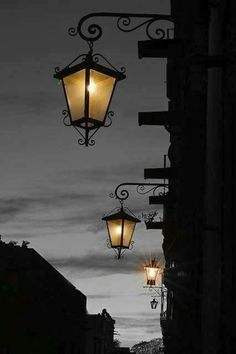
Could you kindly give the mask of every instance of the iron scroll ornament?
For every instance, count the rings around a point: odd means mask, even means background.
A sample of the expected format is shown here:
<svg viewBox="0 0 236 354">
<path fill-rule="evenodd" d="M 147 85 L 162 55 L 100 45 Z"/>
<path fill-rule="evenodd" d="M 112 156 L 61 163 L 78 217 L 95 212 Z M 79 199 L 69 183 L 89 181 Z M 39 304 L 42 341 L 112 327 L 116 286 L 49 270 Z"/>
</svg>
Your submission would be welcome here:
<svg viewBox="0 0 236 354">
<path fill-rule="evenodd" d="M 158 188 L 163 188 L 165 194 L 165 189 L 169 186 L 165 183 L 137 183 L 131 182 L 129 183 L 122 183 L 117 186 L 114 192 L 109 195 L 111 196 L 109 197 L 118 199 L 120 202 L 124 202 L 125 200 L 129 198 L 129 192 L 128 190 L 124 188 L 122 190 L 122 187 L 127 186 L 136 186 L 136 192 L 139 194 L 144 195 L 153 192 L 154 196 Z M 163 192 L 160 192 L 160 194 L 163 194 Z"/>
<path fill-rule="evenodd" d="M 123 32 L 132 32 L 142 27 L 145 27 L 146 36 L 151 40 L 160 39 L 168 39 L 170 31 L 174 28 L 162 28 L 158 26 L 153 30 L 154 27 L 158 21 L 168 21 L 174 23 L 173 19 L 170 15 L 156 14 L 145 14 L 123 13 L 97 12 L 99 13 L 92 13 L 82 17 L 78 23 L 77 27 L 71 27 L 68 31 L 69 35 L 74 36 L 78 34 L 81 38 L 90 43 L 96 41 L 101 38 L 103 34 L 103 30 L 101 26 L 96 23 L 92 23 L 89 25 L 84 27 L 86 21 L 92 18 L 97 17 L 106 17 L 117 18 L 117 22 L 116 24 L 118 29 Z M 131 19 L 142 19 L 142 22 L 138 24 L 133 24 Z"/>
</svg>

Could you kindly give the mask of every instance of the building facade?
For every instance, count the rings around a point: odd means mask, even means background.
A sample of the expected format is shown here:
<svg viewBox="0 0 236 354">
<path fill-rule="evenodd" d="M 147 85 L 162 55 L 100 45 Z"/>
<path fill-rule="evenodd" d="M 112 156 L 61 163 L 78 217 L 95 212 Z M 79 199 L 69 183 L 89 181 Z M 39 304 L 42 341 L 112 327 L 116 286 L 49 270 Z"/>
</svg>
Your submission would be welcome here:
<svg viewBox="0 0 236 354">
<path fill-rule="evenodd" d="M 180 0 L 171 0 L 171 11 L 175 24 L 175 43 L 178 49 L 174 55 L 168 55 L 167 72 L 167 95 L 170 101 L 169 109 L 177 118 L 170 127 L 170 146 L 168 154 L 171 165 L 171 175 L 169 179 L 169 192 L 164 206 L 163 248 L 166 260 L 165 277 L 165 284 L 168 289 L 167 298 L 167 310 L 161 320 L 165 350 L 166 354 L 178 353 L 227 354 L 236 352 L 236 331 L 233 325 L 235 317 L 236 265 L 235 240 L 236 194 L 235 185 L 236 129 L 235 118 L 236 106 L 235 102 L 236 80 L 236 2 L 228 0 Z"/>
</svg>

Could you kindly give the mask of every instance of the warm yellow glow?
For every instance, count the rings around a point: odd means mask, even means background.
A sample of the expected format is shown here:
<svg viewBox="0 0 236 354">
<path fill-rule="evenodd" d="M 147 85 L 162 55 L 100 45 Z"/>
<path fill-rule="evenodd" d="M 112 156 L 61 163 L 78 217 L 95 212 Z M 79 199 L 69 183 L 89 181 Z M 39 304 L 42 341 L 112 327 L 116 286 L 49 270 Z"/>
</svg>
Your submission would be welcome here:
<svg viewBox="0 0 236 354">
<path fill-rule="evenodd" d="M 90 94 L 89 107 L 89 115 L 90 117 L 102 122 L 105 118 L 106 113 L 110 100 L 116 79 L 107 75 L 91 69 L 90 72 L 90 81 L 88 90 Z"/>
<path fill-rule="evenodd" d="M 83 117 L 84 117 L 84 113 L 85 91 L 85 69 L 80 71 L 72 74 L 63 78 L 67 99 L 71 115 L 71 118 L 74 123 Z"/>
<path fill-rule="evenodd" d="M 150 278 L 155 278 L 156 276 L 156 269 L 151 268 L 150 270 L 149 268 L 149 274 Z"/>
<path fill-rule="evenodd" d="M 125 220 L 119 219 L 117 220 L 111 220 L 107 222 L 110 237 L 112 246 L 115 247 L 121 246 L 125 248 L 129 248 L 131 240 L 133 235 L 135 224 L 135 223 L 129 220 Z"/>
<path fill-rule="evenodd" d="M 120 236 L 122 232 L 122 227 L 120 226 L 116 226 L 115 232 L 117 236 Z"/>
<path fill-rule="evenodd" d="M 146 269 L 147 285 L 156 285 L 156 279 L 158 275 L 159 271 L 159 267 L 155 264 L 154 263 L 153 261 L 152 264 L 149 265 L 144 267 L 145 271 Z"/>
<path fill-rule="evenodd" d="M 158 269 L 159 268 L 146 267 L 147 275 L 148 280 L 154 280 L 154 282 L 157 276 L 158 270 Z"/>
<path fill-rule="evenodd" d="M 90 81 L 90 84 L 88 86 L 88 90 L 90 94 L 93 94 L 96 90 L 96 84 L 92 81 Z"/>
</svg>

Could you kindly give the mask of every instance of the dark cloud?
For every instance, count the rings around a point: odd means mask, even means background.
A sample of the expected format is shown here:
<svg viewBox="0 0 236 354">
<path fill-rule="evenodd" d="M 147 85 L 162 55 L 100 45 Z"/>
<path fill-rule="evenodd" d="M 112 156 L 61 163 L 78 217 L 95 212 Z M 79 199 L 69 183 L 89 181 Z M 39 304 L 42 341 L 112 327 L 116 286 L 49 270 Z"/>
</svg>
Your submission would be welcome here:
<svg viewBox="0 0 236 354">
<path fill-rule="evenodd" d="M 128 181 L 128 182 L 132 181 L 135 174 L 136 174 L 142 182 L 143 178 L 143 170 L 137 165 L 137 161 L 123 162 L 119 162 L 119 165 L 115 165 L 111 163 L 108 164 L 106 161 L 101 161 L 101 167 L 97 166 L 94 169 L 93 167 L 80 169 L 81 168 L 71 170 L 63 171 L 57 179 L 56 183 L 63 183 L 68 180 L 72 183 L 76 183 L 78 186 L 78 178 L 81 184 L 84 182 L 89 183 L 93 187 L 97 187 L 94 192 L 97 192 L 97 188 L 102 185 L 113 185 L 110 192 L 112 193 L 118 184 Z"/>
<path fill-rule="evenodd" d="M 159 328 L 159 321 L 160 317 L 156 313 L 154 314 L 149 315 L 148 313 L 137 313 L 135 316 L 131 317 L 114 317 L 114 318 L 116 322 L 116 327 L 119 327 L 120 330 L 125 330 L 133 328 L 135 332 L 142 330 L 143 332 L 150 333 L 156 333 L 157 329 L 158 326 Z"/>
<path fill-rule="evenodd" d="M 36 222 L 39 208 L 41 212 L 48 212 L 48 208 L 53 211 L 57 208 L 73 207 L 78 206 L 78 212 L 79 210 L 79 206 L 84 205 L 84 202 L 94 202 L 96 198 L 93 193 L 82 194 L 70 193 L 60 194 L 56 192 L 55 193 L 33 197 L 20 197 L 10 198 L 4 199 L 3 197 L 0 201 L 0 222 L 7 222 L 14 219 L 19 214 L 27 213 L 28 219 Z M 72 222 L 75 218 L 73 215 L 69 218 L 65 218 L 68 222 Z M 80 219 L 81 221 L 86 220 L 86 215 L 81 215 Z M 34 214 L 34 217 L 30 218 L 29 213 L 32 217 Z M 63 218 L 59 219 L 63 222 Z M 78 214 L 77 216 L 77 223 L 78 221 Z"/>
<path fill-rule="evenodd" d="M 53 228 L 59 229 L 70 228 L 74 226 L 85 225 L 88 232 L 96 234 L 106 229 L 105 223 L 101 220 L 104 215 L 110 211 L 101 208 L 101 200 L 93 191 L 79 194 L 75 193 L 69 193 L 61 194 L 56 191 L 50 194 L 32 197 L 19 197 L 3 199 L 0 200 L 0 223 L 10 223 L 14 222 L 22 226 L 27 225 L 28 229 L 27 234 L 30 227 L 36 229 L 40 228 L 42 234 L 45 229 L 51 228 L 53 233 Z M 143 210 L 133 203 L 132 212 L 139 217 L 141 217 Z M 114 206 L 119 203 L 114 199 Z M 154 208 L 148 207 L 146 211 L 151 210 Z M 33 234 L 36 232 L 30 232 Z"/>
<path fill-rule="evenodd" d="M 34 203 L 34 199 L 18 198 L 11 198 L 7 199 L 1 199 L 0 202 L 0 221 L 1 223 L 6 222 L 15 218 L 19 213 L 24 211 L 26 209 L 29 204 Z"/>
<path fill-rule="evenodd" d="M 119 260 L 110 255 L 104 256 L 104 254 L 90 253 L 84 256 L 72 257 L 57 258 L 47 257 L 47 259 L 52 265 L 60 270 L 62 268 L 67 268 L 78 271 L 81 271 L 80 275 L 93 277 L 95 274 L 101 276 L 112 274 L 130 274 L 144 271 L 143 270 L 143 266 L 150 260 L 145 259 L 144 255 L 135 253 L 129 253 L 129 255 L 125 254 L 124 257 Z M 159 253 L 157 258 L 161 257 L 161 253 Z"/>
<path fill-rule="evenodd" d="M 23 240 L 27 240 L 31 238 L 35 238 L 36 236 L 37 235 L 31 232 L 24 232 L 26 233 L 18 232 L 9 232 L 11 233 L 7 232 L 9 233 L 4 234 L 4 239 L 11 240 L 16 240 L 18 239 Z"/>
</svg>

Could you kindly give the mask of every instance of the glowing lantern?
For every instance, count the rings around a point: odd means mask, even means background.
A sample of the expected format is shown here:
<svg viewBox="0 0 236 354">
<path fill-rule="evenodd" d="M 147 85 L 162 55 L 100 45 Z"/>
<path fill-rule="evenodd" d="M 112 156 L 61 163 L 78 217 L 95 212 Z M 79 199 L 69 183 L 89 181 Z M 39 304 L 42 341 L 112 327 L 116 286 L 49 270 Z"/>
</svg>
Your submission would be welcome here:
<svg viewBox="0 0 236 354">
<path fill-rule="evenodd" d="M 133 215 L 127 212 L 129 209 L 121 207 L 114 213 L 109 215 L 102 218 L 105 222 L 106 220 L 109 237 L 109 241 L 110 247 L 114 249 L 117 254 L 119 260 L 123 251 L 130 248 L 133 235 L 136 224 L 141 221 Z"/>
<path fill-rule="evenodd" d="M 147 285 L 151 286 L 155 286 L 156 284 L 156 280 L 158 273 L 160 269 L 155 260 L 156 259 L 153 259 L 150 264 L 146 265 L 144 268 L 146 272 L 147 284 Z"/>
<path fill-rule="evenodd" d="M 109 107 L 111 100 L 117 81 L 124 79 L 125 75 L 121 72 L 108 68 L 99 64 L 95 61 L 91 51 L 90 51 L 82 62 L 73 66 L 69 65 L 60 71 L 57 71 L 54 77 L 62 81 L 67 107 L 68 114 L 70 121 L 70 125 L 74 126 L 77 130 L 81 129 L 85 131 L 84 138 L 83 144 L 87 146 L 94 144 L 89 144 L 90 139 L 95 132 L 94 131 L 105 125 Z"/>
<path fill-rule="evenodd" d="M 156 309 L 158 304 L 158 302 L 154 297 L 152 301 L 150 301 L 151 307 L 152 309 Z"/>
</svg>

